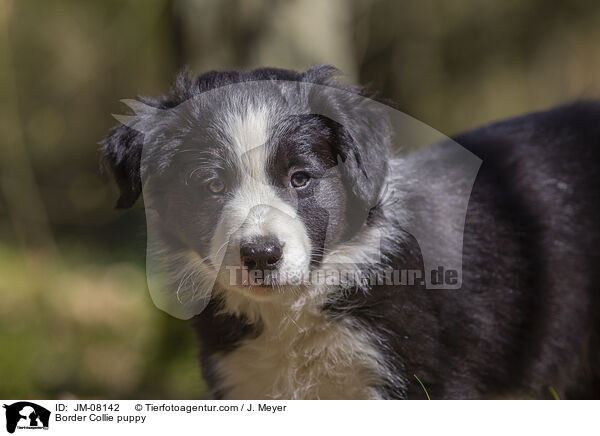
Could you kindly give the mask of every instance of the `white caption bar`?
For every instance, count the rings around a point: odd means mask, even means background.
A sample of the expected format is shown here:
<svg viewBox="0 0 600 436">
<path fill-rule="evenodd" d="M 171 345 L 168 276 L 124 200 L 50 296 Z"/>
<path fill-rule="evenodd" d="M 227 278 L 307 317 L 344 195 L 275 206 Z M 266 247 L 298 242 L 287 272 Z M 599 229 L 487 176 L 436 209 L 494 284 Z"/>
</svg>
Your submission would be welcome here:
<svg viewBox="0 0 600 436">
<path fill-rule="evenodd" d="M 42 400 L 36 401 L 5 400 L 1 425 L 16 435 L 41 434 L 32 430 L 42 430 L 44 436 L 57 435 L 155 434 L 175 431 L 182 434 L 249 434 L 271 435 L 350 434 L 371 435 L 389 433 L 391 429 L 399 434 L 453 434 L 468 435 L 545 434 L 590 434 L 598 431 L 597 416 L 600 401 L 331 401 L 214 401 L 208 400 L 186 401 L 93 401 L 85 400 L 51 401 Z"/>
</svg>

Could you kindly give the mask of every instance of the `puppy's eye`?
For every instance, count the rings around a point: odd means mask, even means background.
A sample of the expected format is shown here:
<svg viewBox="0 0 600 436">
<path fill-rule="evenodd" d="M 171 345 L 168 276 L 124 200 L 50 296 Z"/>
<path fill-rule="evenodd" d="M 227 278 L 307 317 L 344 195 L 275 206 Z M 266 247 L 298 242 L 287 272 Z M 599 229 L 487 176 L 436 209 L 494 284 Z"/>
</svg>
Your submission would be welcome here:
<svg viewBox="0 0 600 436">
<path fill-rule="evenodd" d="M 310 179 L 310 176 L 304 172 L 295 172 L 291 177 L 291 185 L 295 188 L 301 188 L 307 185 Z"/>
<path fill-rule="evenodd" d="M 215 179 L 211 181 L 210 181 L 208 185 L 208 189 L 214 194 L 218 194 L 222 193 L 225 189 L 225 185 L 223 181 L 219 179 Z"/>
</svg>

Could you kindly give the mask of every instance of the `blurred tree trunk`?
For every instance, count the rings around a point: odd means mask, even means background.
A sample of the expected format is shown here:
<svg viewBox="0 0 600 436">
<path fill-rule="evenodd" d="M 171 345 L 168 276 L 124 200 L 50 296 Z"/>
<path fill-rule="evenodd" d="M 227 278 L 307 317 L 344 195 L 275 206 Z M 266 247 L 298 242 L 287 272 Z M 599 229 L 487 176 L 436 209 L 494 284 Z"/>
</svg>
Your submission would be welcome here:
<svg viewBox="0 0 600 436">
<path fill-rule="evenodd" d="M 42 201 L 28 153 L 22 127 L 22 122 L 19 112 L 18 84 L 13 62 L 12 49 L 9 37 L 9 26 L 12 15 L 12 0 L 5 0 L 0 10 L 0 63 L 5 67 L 0 70 L 0 100 L 2 104 L 0 108 L 0 120 L 2 120 L 0 151 L 0 188 L 3 195 L 17 240 L 24 246 L 43 246 L 51 249 L 55 249 L 54 241 L 48 219 L 47 212 Z"/>
<path fill-rule="evenodd" d="M 352 48 L 350 3 L 344 0 L 315 1 L 311 0 L 277 0 L 273 1 L 253 0 L 180 0 L 175 2 L 175 9 L 182 27 L 184 51 L 186 60 L 195 73 L 216 69 L 249 69 L 265 66 L 303 70 L 315 64 L 333 64 L 353 80 L 356 76 L 357 66 Z"/>
</svg>

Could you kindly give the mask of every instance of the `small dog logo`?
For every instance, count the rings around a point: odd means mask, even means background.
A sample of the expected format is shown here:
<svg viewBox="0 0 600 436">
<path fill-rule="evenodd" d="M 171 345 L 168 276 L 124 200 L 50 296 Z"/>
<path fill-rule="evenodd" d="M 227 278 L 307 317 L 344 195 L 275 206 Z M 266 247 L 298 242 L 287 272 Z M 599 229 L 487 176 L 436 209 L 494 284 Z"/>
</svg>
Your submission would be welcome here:
<svg viewBox="0 0 600 436">
<path fill-rule="evenodd" d="M 9 433 L 14 433 L 17 428 L 22 429 L 48 429 L 50 416 L 51 412 L 43 407 L 31 402 L 22 401 L 7 405 L 2 405 L 6 410 L 6 428 Z"/>
</svg>

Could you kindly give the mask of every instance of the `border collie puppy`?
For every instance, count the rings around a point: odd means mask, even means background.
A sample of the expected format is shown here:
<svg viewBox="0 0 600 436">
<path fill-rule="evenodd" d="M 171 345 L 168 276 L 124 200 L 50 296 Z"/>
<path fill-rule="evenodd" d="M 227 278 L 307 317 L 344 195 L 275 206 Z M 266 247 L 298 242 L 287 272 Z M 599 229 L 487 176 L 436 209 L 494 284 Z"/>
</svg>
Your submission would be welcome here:
<svg viewBox="0 0 600 436">
<path fill-rule="evenodd" d="M 102 153 L 121 191 L 118 208 L 131 207 L 143 191 L 148 223 L 149 273 L 156 269 L 168 278 L 158 292 L 150 289 L 158 306 L 181 318 L 194 317 L 203 373 L 214 397 L 233 399 L 423 399 L 428 394 L 432 399 L 539 398 L 600 398 L 600 183 L 600 103 L 582 102 L 508 120 L 440 141 L 436 134 L 415 139 L 415 132 L 426 127 L 368 97 L 364 89 L 335 82 L 333 67 L 316 66 L 303 73 L 269 68 L 246 72 L 210 72 L 194 78 L 181 73 L 169 95 L 127 102 L 136 111 L 111 131 L 102 144 Z M 433 139 L 433 146 L 416 147 Z"/>
</svg>

